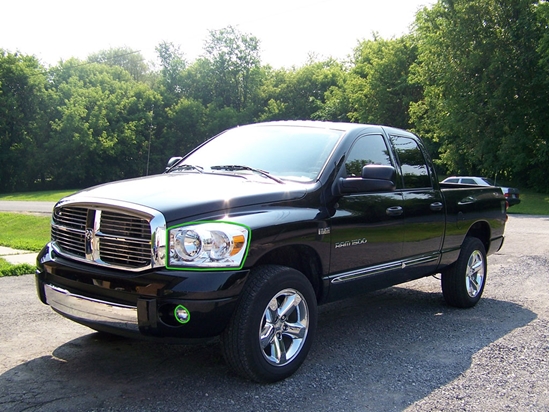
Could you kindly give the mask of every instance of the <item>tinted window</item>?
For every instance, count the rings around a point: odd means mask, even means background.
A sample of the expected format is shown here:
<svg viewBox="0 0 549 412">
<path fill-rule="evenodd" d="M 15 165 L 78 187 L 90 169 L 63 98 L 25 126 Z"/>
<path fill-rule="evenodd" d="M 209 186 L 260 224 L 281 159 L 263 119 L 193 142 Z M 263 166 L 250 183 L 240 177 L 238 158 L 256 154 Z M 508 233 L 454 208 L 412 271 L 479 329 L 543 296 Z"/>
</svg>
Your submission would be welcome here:
<svg viewBox="0 0 549 412">
<path fill-rule="evenodd" d="M 383 165 L 392 165 L 387 147 L 383 138 L 381 135 L 367 135 L 357 139 L 350 151 L 345 163 L 347 176 L 361 176 L 363 167 L 370 164 Z"/>
<path fill-rule="evenodd" d="M 398 157 L 400 165 L 402 170 L 404 185 L 405 188 L 419 188 L 430 187 L 432 186 L 426 162 L 422 152 L 415 140 L 409 138 L 392 136 L 391 139 Z"/>
<path fill-rule="evenodd" d="M 450 178 L 448 179 L 447 179 L 443 182 L 448 183 L 459 183 L 459 179 L 455 178 Z"/>
<path fill-rule="evenodd" d="M 473 179 L 467 178 L 463 178 L 462 180 L 461 178 L 461 183 L 464 184 L 470 184 L 475 185 L 476 183 L 477 182 Z"/>
</svg>

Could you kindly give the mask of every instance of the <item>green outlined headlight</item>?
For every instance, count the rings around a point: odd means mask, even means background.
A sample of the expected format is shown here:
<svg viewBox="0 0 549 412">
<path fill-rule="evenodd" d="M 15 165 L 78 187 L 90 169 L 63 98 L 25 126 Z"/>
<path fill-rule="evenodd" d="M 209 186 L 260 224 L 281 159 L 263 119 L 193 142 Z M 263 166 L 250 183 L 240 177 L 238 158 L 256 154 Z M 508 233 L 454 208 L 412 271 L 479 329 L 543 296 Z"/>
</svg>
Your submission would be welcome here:
<svg viewBox="0 0 549 412">
<path fill-rule="evenodd" d="M 169 228 L 168 233 L 169 253 L 167 267 L 173 269 L 203 270 L 237 268 L 242 268 L 248 251 L 250 235 L 250 230 L 247 226 L 229 222 L 211 221 L 209 222 L 193 222 L 183 225 Z"/>
</svg>

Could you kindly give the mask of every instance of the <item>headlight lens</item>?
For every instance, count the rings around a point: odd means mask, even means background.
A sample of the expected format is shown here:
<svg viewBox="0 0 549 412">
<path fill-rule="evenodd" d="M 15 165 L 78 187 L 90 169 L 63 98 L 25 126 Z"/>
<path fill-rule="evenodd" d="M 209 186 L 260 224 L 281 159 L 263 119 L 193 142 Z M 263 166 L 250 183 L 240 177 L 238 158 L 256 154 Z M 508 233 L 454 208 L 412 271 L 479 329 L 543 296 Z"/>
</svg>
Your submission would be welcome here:
<svg viewBox="0 0 549 412">
<path fill-rule="evenodd" d="M 250 233 L 250 228 L 231 222 L 215 222 L 193 223 L 182 226 L 170 228 L 168 233 L 170 249 L 168 267 L 175 269 L 192 269 L 197 270 L 219 268 L 241 268 L 247 255 Z"/>
</svg>

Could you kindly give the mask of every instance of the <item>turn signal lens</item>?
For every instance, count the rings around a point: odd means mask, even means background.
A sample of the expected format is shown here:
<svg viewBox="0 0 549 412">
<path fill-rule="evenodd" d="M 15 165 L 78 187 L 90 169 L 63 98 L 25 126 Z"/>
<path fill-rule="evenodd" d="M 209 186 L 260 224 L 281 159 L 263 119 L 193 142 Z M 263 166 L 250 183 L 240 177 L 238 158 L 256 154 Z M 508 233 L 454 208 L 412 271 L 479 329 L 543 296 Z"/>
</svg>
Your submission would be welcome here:
<svg viewBox="0 0 549 412">
<path fill-rule="evenodd" d="M 233 249 L 231 253 L 231 256 L 238 254 L 242 249 L 245 246 L 246 242 L 245 237 L 242 235 L 237 235 L 233 237 Z"/>
</svg>

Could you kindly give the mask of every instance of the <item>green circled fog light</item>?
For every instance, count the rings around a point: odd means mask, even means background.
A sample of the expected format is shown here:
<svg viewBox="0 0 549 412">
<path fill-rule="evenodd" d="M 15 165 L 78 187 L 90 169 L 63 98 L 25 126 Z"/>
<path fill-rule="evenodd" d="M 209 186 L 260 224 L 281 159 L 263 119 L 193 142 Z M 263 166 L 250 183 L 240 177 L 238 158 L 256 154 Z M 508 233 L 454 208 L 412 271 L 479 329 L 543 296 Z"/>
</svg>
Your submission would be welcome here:
<svg viewBox="0 0 549 412">
<path fill-rule="evenodd" d="M 174 316 L 177 321 L 182 324 L 187 324 L 190 320 L 190 313 L 188 309 L 182 305 L 178 305 L 174 310 Z"/>
</svg>

